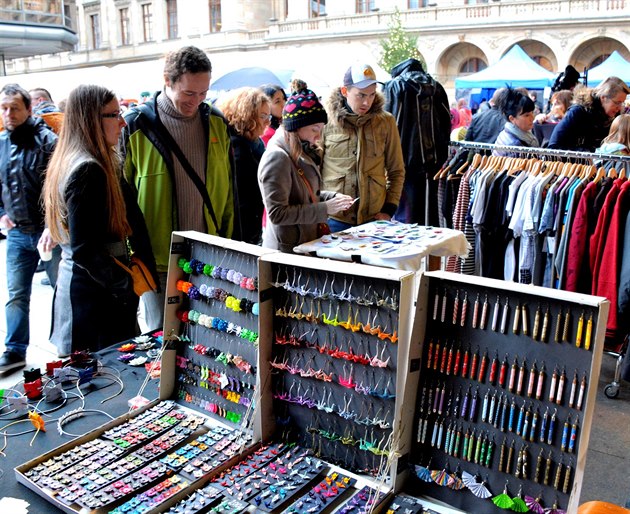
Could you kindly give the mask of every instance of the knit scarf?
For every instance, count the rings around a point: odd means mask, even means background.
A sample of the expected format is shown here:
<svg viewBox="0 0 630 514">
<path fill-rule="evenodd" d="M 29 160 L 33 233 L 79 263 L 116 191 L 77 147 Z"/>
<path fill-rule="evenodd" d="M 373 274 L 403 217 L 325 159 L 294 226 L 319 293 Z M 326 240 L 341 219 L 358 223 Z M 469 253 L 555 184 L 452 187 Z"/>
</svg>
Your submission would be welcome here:
<svg viewBox="0 0 630 514">
<path fill-rule="evenodd" d="M 506 122 L 504 127 L 505 131 L 520 140 L 523 144 L 523 146 L 532 147 L 538 147 L 539 143 L 537 139 L 531 131 L 524 131 L 520 129 L 512 123 L 508 121 Z"/>
</svg>

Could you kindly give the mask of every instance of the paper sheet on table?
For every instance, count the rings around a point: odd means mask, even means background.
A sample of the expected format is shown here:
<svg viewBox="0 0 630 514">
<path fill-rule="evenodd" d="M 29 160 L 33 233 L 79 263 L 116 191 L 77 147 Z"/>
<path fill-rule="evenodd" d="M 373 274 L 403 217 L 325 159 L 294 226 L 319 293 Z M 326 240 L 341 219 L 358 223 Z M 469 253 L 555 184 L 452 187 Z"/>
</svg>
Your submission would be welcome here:
<svg viewBox="0 0 630 514">
<path fill-rule="evenodd" d="M 28 508 L 30 504 L 24 500 L 15 498 L 8 497 L 0 498 L 0 510 L 5 512 L 9 512 L 12 514 L 28 514 Z"/>
<path fill-rule="evenodd" d="M 375 221 L 305 243 L 294 248 L 295 253 L 306 254 L 314 254 L 320 257 L 346 261 L 351 261 L 403 270 L 415 271 L 420 270 L 422 259 L 427 256 L 445 256 L 456 255 L 464 257 L 468 255 L 469 245 L 463 232 L 451 229 L 400 223 L 393 221 Z"/>
</svg>

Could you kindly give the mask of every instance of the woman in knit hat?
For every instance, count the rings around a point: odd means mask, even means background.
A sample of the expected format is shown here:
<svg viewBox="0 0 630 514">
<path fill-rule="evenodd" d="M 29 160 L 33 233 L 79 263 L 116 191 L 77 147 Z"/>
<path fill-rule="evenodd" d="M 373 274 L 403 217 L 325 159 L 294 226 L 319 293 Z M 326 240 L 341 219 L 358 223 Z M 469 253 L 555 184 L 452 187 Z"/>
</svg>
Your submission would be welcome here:
<svg viewBox="0 0 630 514">
<path fill-rule="evenodd" d="M 289 253 L 293 252 L 293 247 L 320 237 L 329 216 L 347 209 L 352 205 L 353 199 L 349 196 L 325 191 L 321 191 L 321 151 L 318 145 L 323 127 L 327 121 L 326 112 L 316 95 L 307 88 L 290 95 L 283 110 L 283 122 L 270 141 L 260 163 L 258 171 L 258 180 L 267 214 L 267 225 L 263 235 L 263 246 Z"/>
</svg>

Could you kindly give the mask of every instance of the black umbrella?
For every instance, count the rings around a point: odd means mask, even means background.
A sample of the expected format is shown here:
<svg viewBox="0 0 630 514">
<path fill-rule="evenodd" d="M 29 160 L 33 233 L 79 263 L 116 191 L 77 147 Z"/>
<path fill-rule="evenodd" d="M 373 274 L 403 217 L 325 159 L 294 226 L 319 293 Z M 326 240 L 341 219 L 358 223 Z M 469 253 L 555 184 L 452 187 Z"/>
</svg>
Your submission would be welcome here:
<svg viewBox="0 0 630 514">
<path fill-rule="evenodd" d="M 236 89 L 242 87 L 257 87 L 266 84 L 276 84 L 286 88 L 293 72 L 292 70 L 278 70 L 274 72 L 268 69 L 260 67 L 245 67 L 227 73 L 211 83 L 210 89 L 215 91 Z"/>
</svg>

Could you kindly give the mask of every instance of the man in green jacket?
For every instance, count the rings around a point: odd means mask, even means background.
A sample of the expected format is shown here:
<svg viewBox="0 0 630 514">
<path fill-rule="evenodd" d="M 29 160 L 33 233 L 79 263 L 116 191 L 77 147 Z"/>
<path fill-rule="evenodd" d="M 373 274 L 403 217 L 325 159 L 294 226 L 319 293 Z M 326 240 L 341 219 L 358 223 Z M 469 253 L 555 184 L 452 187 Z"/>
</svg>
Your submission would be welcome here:
<svg viewBox="0 0 630 514">
<path fill-rule="evenodd" d="M 376 220 L 389 220 L 394 215 L 399 203 L 404 181 L 405 169 L 399 133 L 394 117 L 384 110 L 384 97 L 377 90 L 377 80 L 372 67 L 366 64 L 358 64 L 350 67 L 345 73 L 343 86 L 333 90 L 326 106 L 329 121 L 324 130 L 322 139 L 324 148 L 322 169 L 323 189 L 348 195 L 359 199 L 352 207 L 328 219 L 331 231 L 336 232 L 352 226 Z"/>
<path fill-rule="evenodd" d="M 170 250 L 171 232 L 175 230 L 191 230 L 226 237 L 231 237 L 234 215 L 229 137 L 224 119 L 205 102 L 211 76 L 211 64 L 206 54 L 198 48 L 189 46 L 167 54 L 164 71 L 164 89 L 156 93 L 152 99 L 128 111 L 125 115 L 127 126 L 122 136 L 125 177 L 137 194 L 137 200 L 145 218 L 161 282 L 162 293 L 144 293 L 141 305 L 147 329 L 154 329 L 163 326 L 164 301 Z"/>
</svg>

